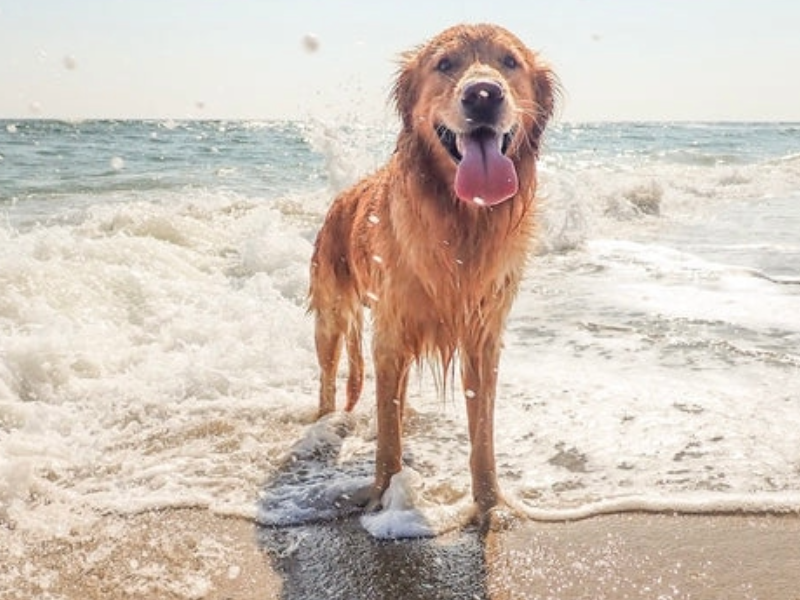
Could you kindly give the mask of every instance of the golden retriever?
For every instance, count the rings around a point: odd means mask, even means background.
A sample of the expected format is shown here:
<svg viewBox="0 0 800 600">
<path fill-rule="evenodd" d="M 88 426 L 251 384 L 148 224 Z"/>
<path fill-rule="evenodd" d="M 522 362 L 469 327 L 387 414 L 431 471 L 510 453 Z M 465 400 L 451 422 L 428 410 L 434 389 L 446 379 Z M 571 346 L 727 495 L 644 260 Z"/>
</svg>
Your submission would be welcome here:
<svg viewBox="0 0 800 600">
<path fill-rule="evenodd" d="M 364 306 L 371 308 L 377 404 L 377 444 L 375 477 L 368 502 L 376 508 L 393 475 L 401 471 L 403 418 L 409 369 L 413 363 L 429 357 L 440 363 L 444 379 L 457 356 L 468 413 L 472 494 L 482 515 L 502 501 L 496 475 L 493 418 L 502 332 L 524 269 L 535 226 L 536 165 L 542 133 L 554 110 L 557 81 L 551 69 L 509 31 L 492 24 L 453 26 L 402 57 L 392 96 L 403 125 L 389 163 L 336 198 L 316 239 L 311 265 L 310 309 L 315 315 L 315 340 L 320 368 L 319 416 L 334 412 L 338 361 L 345 341 L 349 364 L 346 410 L 353 410 L 361 392 L 363 380 L 362 331 Z"/>
</svg>

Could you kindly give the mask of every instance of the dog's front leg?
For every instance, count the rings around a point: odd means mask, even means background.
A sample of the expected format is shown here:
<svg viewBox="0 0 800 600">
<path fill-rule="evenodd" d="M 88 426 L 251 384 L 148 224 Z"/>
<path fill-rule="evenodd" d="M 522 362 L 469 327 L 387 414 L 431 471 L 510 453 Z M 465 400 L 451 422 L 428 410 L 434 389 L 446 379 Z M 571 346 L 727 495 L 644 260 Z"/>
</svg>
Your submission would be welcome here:
<svg viewBox="0 0 800 600">
<path fill-rule="evenodd" d="M 494 409 L 497 380 L 497 373 L 500 351 L 500 341 L 496 339 L 489 339 L 464 348 L 462 359 L 462 380 L 466 399 L 469 431 L 471 446 L 470 462 L 473 496 L 482 515 L 502 501 L 497 480 L 494 444 Z"/>
<path fill-rule="evenodd" d="M 374 350 L 377 404 L 377 441 L 375 481 L 370 504 L 370 508 L 376 508 L 380 505 L 382 493 L 388 488 L 392 476 L 402 469 L 402 422 L 405 404 L 408 373 L 411 359 L 403 355 L 402 351 L 398 350 L 399 344 L 395 344 L 376 336 Z"/>
</svg>

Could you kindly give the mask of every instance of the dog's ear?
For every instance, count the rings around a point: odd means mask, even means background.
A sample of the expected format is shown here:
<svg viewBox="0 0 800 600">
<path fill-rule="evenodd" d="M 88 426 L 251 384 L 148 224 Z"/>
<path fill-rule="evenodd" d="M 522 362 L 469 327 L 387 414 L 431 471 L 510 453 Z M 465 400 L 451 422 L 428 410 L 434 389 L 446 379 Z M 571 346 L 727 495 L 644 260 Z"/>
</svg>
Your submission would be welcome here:
<svg viewBox="0 0 800 600">
<path fill-rule="evenodd" d="M 418 50 L 406 51 L 400 55 L 399 64 L 394 86 L 391 95 L 395 108 L 403 123 L 403 128 L 407 131 L 412 129 L 413 114 L 413 107 L 417 97 L 417 84 L 415 80 L 415 75 L 417 63 Z"/>
<path fill-rule="evenodd" d="M 541 137 L 547 124 L 554 114 L 557 100 L 560 95 L 560 82 L 550 66 L 537 59 L 535 63 L 533 82 L 536 106 L 531 140 L 534 147 L 538 153 Z"/>
</svg>

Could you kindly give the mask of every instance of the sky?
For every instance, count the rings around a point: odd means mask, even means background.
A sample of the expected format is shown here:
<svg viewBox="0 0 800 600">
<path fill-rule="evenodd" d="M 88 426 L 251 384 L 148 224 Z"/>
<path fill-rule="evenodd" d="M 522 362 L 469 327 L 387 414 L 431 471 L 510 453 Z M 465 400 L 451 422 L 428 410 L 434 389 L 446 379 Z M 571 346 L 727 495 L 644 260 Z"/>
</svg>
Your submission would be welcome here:
<svg viewBox="0 0 800 600">
<path fill-rule="evenodd" d="M 800 3 L 795 0 L 463 0 L 0 0 L 0 118 L 181 118 L 374 120 L 393 118 L 388 96 L 400 53 L 427 40 L 446 27 L 460 22 L 493 22 L 507 27 L 551 64 L 561 79 L 563 94 L 557 117 L 563 121 L 776 121 L 800 121 Z"/>
</svg>

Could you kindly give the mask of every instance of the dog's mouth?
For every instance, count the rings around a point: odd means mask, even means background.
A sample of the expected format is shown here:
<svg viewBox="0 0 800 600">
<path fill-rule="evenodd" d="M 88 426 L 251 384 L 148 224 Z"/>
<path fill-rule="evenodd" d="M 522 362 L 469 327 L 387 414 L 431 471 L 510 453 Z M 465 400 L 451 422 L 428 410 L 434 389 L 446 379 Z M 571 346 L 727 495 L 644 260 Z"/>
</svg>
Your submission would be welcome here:
<svg viewBox="0 0 800 600">
<path fill-rule="evenodd" d="M 503 133 L 489 127 L 479 127 L 465 133 L 457 133 L 440 124 L 435 128 L 440 142 L 457 165 L 457 170 L 454 185 L 455 194 L 462 200 L 482 206 L 489 206 L 498 204 L 514 196 L 518 189 L 518 180 L 516 170 L 512 161 L 506 154 L 513 140 L 514 130 Z"/>
<path fill-rule="evenodd" d="M 460 163 L 463 157 L 462 149 L 464 144 L 458 139 L 468 136 L 485 136 L 500 137 L 500 142 L 499 150 L 504 156 L 509 148 L 513 139 L 514 133 L 514 129 L 498 136 L 491 128 L 479 128 L 468 134 L 458 134 L 443 125 L 436 126 L 436 132 L 442 144 L 456 163 Z"/>
</svg>

